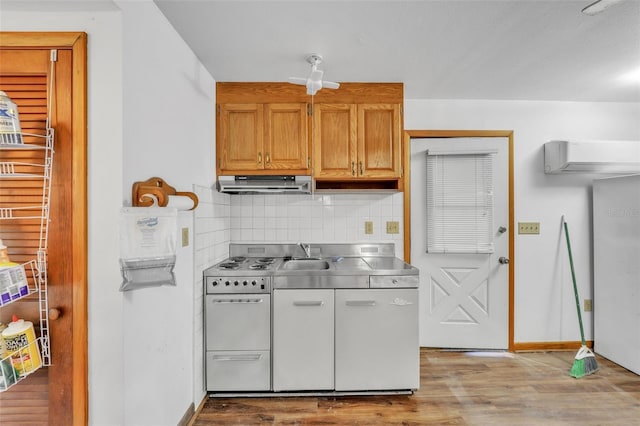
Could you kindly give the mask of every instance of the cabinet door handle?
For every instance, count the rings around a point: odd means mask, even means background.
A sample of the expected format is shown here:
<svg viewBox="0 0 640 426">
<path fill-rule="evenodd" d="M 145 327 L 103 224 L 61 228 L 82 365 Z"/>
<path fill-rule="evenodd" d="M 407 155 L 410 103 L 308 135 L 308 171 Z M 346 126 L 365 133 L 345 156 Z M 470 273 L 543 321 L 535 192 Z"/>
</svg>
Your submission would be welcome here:
<svg viewBox="0 0 640 426">
<path fill-rule="evenodd" d="M 271 154 L 267 153 L 265 155 L 265 161 L 267 165 L 270 165 L 270 155 Z"/>
<path fill-rule="evenodd" d="M 356 176 L 356 170 L 355 163 L 353 160 L 351 165 L 352 167 L 352 175 L 355 176 Z"/>
<path fill-rule="evenodd" d="M 325 303 L 322 301 L 294 301 L 293 304 L 295 306 L 321 306 Z"/>
<path fill-rule="evenodd" d="M 262 358 L 262 354 L 243 354 L 241 355 L 215 355 L 211 358 L 215 361 L 257 361 Z"/>
<path fill-rule="evenodd" d="M 364 171 L 363 162 L 361 161 L 359 162 L 360 168 L 360 175 L 364 175 Z"/>
<path fill-rule="evenodd" d="M 375 306 L 377 303 L 373 300 L 350 300 L 346 301 L 346 306 Z"/>
<path fill-rule="evenodd" d="M 260 151 L 258 154 L 258 164 L 262 164 L 262 154 Z"/>
</svg>

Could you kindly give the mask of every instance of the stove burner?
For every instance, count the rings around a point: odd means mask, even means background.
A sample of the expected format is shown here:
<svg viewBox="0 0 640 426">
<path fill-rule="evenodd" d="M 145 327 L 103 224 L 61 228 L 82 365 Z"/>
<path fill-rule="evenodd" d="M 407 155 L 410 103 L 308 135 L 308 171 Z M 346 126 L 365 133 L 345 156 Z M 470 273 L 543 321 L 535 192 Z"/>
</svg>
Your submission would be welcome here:
<svg viewBox="0 0 640 426">
<path fill-rule="evenodd" d="M 231 257 L 229 260 L 232 262 L 241 263 L 245 261 L 246 259 L 246 257 L 242 256 L 234 256 L 236 257 Z"/>
<path fill-rule="evenodd" d="M 256 259 L 256 261 L 255 262 L 259 264 L 264 264 L 266 265 L 274 263 L 275 259 L 271 257 L 267 258 L 262 258 Z"/>
<path fill-rule="evenodd" d="M 266 263 L 255 263 L 251 265 L 250 264 L 249 269 L 256 270 L 265 270 L 269 268 L 269 265 Z"/>
<path fill-rule="evenodd" d="M 237 263 L 233 262 L 225 262 L 220 264 L 219 263 L 218 267 L 224 269 L 238 269 L 239 267 L 239 265 Z"/>
</svg>

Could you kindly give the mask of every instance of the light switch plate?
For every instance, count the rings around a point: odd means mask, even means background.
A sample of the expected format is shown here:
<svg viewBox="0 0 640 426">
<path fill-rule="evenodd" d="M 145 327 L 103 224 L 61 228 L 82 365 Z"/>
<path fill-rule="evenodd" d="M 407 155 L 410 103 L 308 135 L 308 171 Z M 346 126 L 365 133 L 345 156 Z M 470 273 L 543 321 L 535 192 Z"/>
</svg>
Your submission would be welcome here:
<svg viewBox="0 0 640 426">
<path fill-rule="evenodd" d="M 518 234 L 540 234 L 540 223 L 538 222 L 519 222 L 518 225 Z"/>
<path fill-rule="evenodd" d="M 189 228 L 185 228 L 187 227 L 183 228 L 182 229 L 182 247 L 185 247 L 189 245 Z"/>
<path fill-rule="evenodd" d="M 371 221 L 365 221 L 365 234 L 373 234 L 373 222 Z"/>
<path fill-rule="evenodd" d="M 592 299 L 584 299 L 584 312 L 591 312 L 593 309 Z"/>
</svg>

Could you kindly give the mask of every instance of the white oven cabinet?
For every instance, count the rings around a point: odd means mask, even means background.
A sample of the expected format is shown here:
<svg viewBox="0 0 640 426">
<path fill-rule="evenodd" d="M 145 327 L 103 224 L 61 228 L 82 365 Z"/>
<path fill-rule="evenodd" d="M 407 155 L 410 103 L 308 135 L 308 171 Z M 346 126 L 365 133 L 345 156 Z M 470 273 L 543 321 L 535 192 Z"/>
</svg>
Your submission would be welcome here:
<svg viewBox="0 0 640 426">
<path fill-rule="evenodd" d="M 273 391 L 334 390 L 334 289 L 278 289 L 273 292 Z"/>
<path fill-rule="evenodd" d="M 419 367 L 418 304 L 418 289 L 366 289 L 345 290 L 337 289 L 335 293 L 335 391 L 353 391 L 407 389 L 418 389 L 420 376 Z"/>
</svg>

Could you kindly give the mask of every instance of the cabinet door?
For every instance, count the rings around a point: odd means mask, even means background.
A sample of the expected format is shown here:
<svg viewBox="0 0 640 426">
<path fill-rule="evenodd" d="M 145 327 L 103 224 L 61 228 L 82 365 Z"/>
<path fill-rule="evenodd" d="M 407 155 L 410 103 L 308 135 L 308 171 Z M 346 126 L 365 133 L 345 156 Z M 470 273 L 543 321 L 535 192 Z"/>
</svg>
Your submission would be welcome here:
<svg viewBox="0 0 640 426">
<path fill-rule="evenodd" d="M 306 103 L 294 103 L 292 104 L 268 104 L 264 105 L 265 113 L 264 142 L 265 140 L 264 165 L 265 169 L 288 170 L 296 169 L 307 170 L 309 166 L 307 120 Z"/>
<path fill-rule="evenodd" d="M 401 126 L 400 109 L 399 104 L 360 104 L 358 108 L 358 176 L 366 178 L 393 178 L 400 177 L 400 163 L 401 157 L 400 130 Z"/>
<path fill-rule="evenodd" d="M 264 168 L 263 137 L 263 104 L 220 104 L 219 122 L 218 155 L 221 170 L 260 170 Z"/>
<path fill-rule="evenodd" d="M 355 178 L 357 174 L 357 110 L 356 105 L 344 104 L 317 104 L 314 108 L 314 126 L 313 133 L 315 177 Z"/>
<path fill-rule="evenodd" d="M 367 390 L 417 389 L 419 384 L 418 295 L 418 289 L 372 289 L 370 290 L 335 290 L 335 332 L 336 336 L 335 383 L 337 391 Z"/>
<path fill-rule="evenodd" d="M 334 386 L 334 290 L 298 290 L 280 289 L 274 291 L 273 316 L 273 391 L 300 390 L 332 390 Z"/>
</svg>

